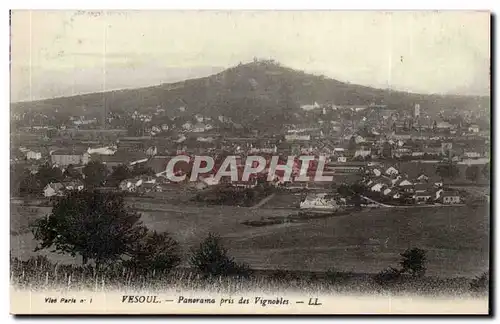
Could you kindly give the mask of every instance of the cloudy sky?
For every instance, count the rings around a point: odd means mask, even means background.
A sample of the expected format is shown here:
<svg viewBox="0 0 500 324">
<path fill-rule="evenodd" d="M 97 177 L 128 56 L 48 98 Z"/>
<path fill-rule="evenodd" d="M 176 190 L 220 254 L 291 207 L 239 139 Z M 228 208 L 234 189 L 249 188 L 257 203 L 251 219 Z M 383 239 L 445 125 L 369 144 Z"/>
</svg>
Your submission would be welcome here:
<svg viewBox="0 0 500 324">
<path fill-rule="evenodd" d="M 287 66 L 349 82 L 378 87 L 425 93 L 489 94 L 490 39 L 490 17 L 488 13 L 470 12 L 396 12 L 280 11 L 229 12 L 131 11 L 86 12 L 68 11 L 13 11 L 11 23 L 11 101 L 32 100 L 90 92 L 152 85 L 208 75 L 239 63 L 251 61 L 253 57 L 272 58 Z"/>
</svg>

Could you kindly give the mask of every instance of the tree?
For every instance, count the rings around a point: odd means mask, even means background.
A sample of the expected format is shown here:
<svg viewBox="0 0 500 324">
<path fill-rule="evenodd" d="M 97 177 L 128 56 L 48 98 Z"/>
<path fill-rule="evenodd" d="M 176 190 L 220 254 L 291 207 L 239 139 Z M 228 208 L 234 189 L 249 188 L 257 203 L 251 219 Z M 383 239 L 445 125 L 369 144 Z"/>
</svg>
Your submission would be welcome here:
<svg viewBox="0 0 500 324">
<path fill-rule="evenodd" d="M 36 178 L 40 181 L 40 185 L 43 189 L 47 184 L 52 183 L 59 182 L 63 181 L 63 175 L 62 171 L 58 167 L 52 166 L 48 164 L 44 164 L 39 168 L 37 173 L 36 174 Z"/>
<path fill-rule="evenodd" d="M 426 251 L 418 248 L 414 248 L 412 249 L 407 249 L 404 253 L 400 254 L 402 256 L 402 260 L 400 264 L 402 268 L 401 271 L 403 273 L 409 273 L 415 277 L 419 277 L 424 275 L 426 270 Z"/>
<path fill-rule="evenodd" d="M 351 138 L 349 140 L 348 149 L 351 150 L 355 150 L 356 148 L 356 141 L 355 136 L 351 136 Z"/>
<path fill-rule="evenodd" d="M 389 142 L 384 142 L 382 149 L 382 156 L 387 159 L 388 158 L 392 158 L 392 148 Z"/>
<path fill-rule="evenodd" d="M 63 175 L 65 178 L 76 179 L 82 179 L 82 177 L 81 173 L 76 170 L 72 164 L 69 164 L 66 168 L 64 172 L 63 171 Z"/>
<path fill-rule="evenodd" d="M 390 268 L 385 269 L 374 276 L 374 281 L 381 285 L 387 285 L 396 283 L 401 277 L 401 271 L 392 267 L 388 267 Z"/>
<path fill-rule="evenodd" d="M 455 178 L 459 176 L 460 172 L 458 168 L 455 164 L 447 163 L 443 164 L 441 164 L 437 166 L 436 170 L 436 174 L 443 178 L 451 178 L 451 179 Z"/>
<path fill-rule="evenodd" d="M 178 265 L 181 260 L 179 256 L 179 246 L 177 242 L 166 233 L 159 233 L 155 231 L 150 231 L 147 235 L 133 243 L 130 249 L 129 254 L 131 258 L 125 264 L 137 271 L 144 272 L 152 270 L 155 271 L 164 271 L 168 272 Z"/>
<path fill-rule="evenodd" d="M 489 287 L 489 273 L 485 272 L 484 273 L 477 277 L 473 279 L 470 283 L 470 288 L 473 292 L 480 293 L 487 292 Z"/>
<path fill-rule="evenodd" d="M 128 253 L 132 244 L 145 237 L 148 232 L 140 221 L 140 215 L 126 206 L 122 194 L 107 192 L 108 193 L 84 191 L 80 192 L 74 191 L 61 198 L 55 204 L 50 215 L 35 222 L 32 227 L 32 232 L 35 238 L 39 243 L 35 250 L 54 248 L 54 252 L 73 256 L 80 255 L 84 265 L 90 260 L 94 260 L 98 268 L 101 264 L 115 260 Z"/>
<path fill-rule="evenodd" d="M 132 173 L 129 168 L 125 165 L 121 164 L 113 168 L 113 172 L 109 175 L 108 179 L 111 186 L 118 186 L 120 182 L 127 179 L 133 177 Z"/>
<path fill-rule="evenodd" d="M 471 165 L 466 169 L 466 173 L 465 175 L 467 179 L 473 181 L 477 181 L 478 178 L 480 173 L 479 168 L 477 165 Z"/>
<path fill-rule="evenodd" d="M 352 193 L 349 186 L 346 184 L 341 184 L 337 189 L 337 193 L 340 195 L 344 197 L 347 197 L 352 195 Z"/>
<path fill-rule="evenodd" d="M 485 178 L 490 179 L 490 164 L 488 163 L 486 163 L 482 170 L 481 171 L 481 172 Z"/>
<path fill-rule="evenodd" d="M 394 133 L 395 132 L 397 131 L 397 127 L 396 122 L 393 122 L 391 129 Z"/>
<path fill-rule="evenodd" d="M 41 182 L 36 175 L 30 174 L 32 173 L 27 172 L 21 180 L 19 184 L 19 192 L 22 197 L 22 195 L 31 194 L 41 194 L 42 191 L 45 186 L 44 185 L 43 187 Z"/>
<path fill-rule="evenodd" d="M 31 175 L 29 170 L 24 168 L 23 166 L 18 164 L 13 164 L 15 165 L 10 165 L 10 188 L 11 196 L 14 196 L 20 194 L 21 190 L 21 186 L 23 182 L 26 179 L 31 176 Z"/>
<path fill-rule="evenodd" d="M 193 250 L 190 259 L 190 264 L 202 274 L 209 276 L 249 275 L 249 269 L 247 265 L 236 263 L 232 258 L 227 255 L 227 251 L 222 244 L 219 236 L 210 232 L 208 237 L 201 243 L 197 249 Z"/>
<path fill-rule="evenodd" d="M 135 164 L 131 172 L 131 175 L 134 176 L 142 176 L 140 175 L 154 176 L 155 174 L 155 173 L 152 168 L 148 167 L 143 166 L 145 165 Z"/>
<path fill-rule="evenodd" d="M 102 163 L 98 161 L 91 161 L 83 168 L 84 180 L 86 185 L 91 188 L 100 186 L 104 185 L 108 172 L 107 167 Z"/>
</svg>

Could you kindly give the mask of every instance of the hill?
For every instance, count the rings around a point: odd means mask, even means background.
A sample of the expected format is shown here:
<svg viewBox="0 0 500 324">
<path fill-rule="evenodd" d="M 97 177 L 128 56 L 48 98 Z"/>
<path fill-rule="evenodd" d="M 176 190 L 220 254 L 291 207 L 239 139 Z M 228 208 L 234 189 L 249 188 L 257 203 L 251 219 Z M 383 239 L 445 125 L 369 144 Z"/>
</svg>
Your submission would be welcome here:
<svg viewBox="0 0 500 324">
<path fill-rule="evenodd" d="M 391 108 L 400 110 L 411 109 L 417 102 L 428 112 L 457 109 L 476 109 L 479 105 L 484 109 L 489 109 L 490 97 L 447 95 L 429 95 L 379 89 L 342 82 L 322 76 L 309 74 L 282 66 L 274 61 L 256 61 L 246 64 L 242 64 L 207 77 L 149 87 L 87 94 L 28 102 L 12 103 L 12 111 L 41 111 L 77 114 L 81 111 L 101 115 L 104 106 L 108 112 L 138 111 L 142 112 L 164 108 L 169 116 L 201 114 L 214 117 L 224 115 L 244 125 L 260 123 L 269 124 L 271 120 L 273 124 L 286 122 L 302 104 L 311 104 L 316 101 L 321 104 L 350 105 L 383 104 Z"/>
</svg>

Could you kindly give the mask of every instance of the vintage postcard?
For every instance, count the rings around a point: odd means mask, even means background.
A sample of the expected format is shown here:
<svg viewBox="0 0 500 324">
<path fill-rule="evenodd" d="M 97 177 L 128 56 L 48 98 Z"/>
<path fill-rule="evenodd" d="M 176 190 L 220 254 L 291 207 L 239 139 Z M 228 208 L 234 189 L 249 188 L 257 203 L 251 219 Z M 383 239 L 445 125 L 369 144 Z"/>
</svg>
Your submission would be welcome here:
<svg viewBox="0 0 500 324">
<path fill-rule="evenodd" d="M 15 10 L 10 13 L 11 46 L 10 167 L 10 293 L 11 314 L 490 314 L 490 117 L 490 13 L 477 11 L 307 11 Z"/>
</svg>

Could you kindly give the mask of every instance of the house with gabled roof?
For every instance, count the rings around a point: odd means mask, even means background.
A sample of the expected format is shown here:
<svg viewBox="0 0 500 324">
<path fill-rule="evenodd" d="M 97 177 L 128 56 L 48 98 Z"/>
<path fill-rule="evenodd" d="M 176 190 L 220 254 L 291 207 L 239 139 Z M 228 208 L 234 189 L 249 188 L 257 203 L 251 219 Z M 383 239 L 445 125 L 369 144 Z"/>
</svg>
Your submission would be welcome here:
<svg viewBox="0 0 500 324">
<path fill-rule="evenodd" d="M 64 185 L 58 182 L 56 183 L 50 183 L 46 185 L 43 191 L 44 191 L 44 196 L 46 197 L 59 196 L 63 195 L 65 187 L 64 186 Z"/>
<path fill-rule="evenodd" d="M 443 191 L 440 198 L 443 204 L 458 204 L 461 202 L 461 198 L 459 194 L 457 192 L 453 192 Z"/>
<path fill-rule="evenodd" d="M 387 169 L 386 168 L 385 174 L 388 175 L 398 175 L 399 173 L 399 171 L 393 166 L 392 166 Z"/>
<path fill-rule="evenodd" d="M 74 180 L 70 181 L 64 182 L 61 184 L 64 186 L 65 190 L 76 190 L 80 191 L 84 189 L 84 183 L 80 180 Z"/>
<path fill-rule="evenodd" d="M 422 191 L 424 192 L 419 192 L 414 195 L 415 202 L 418 204 L 421 203 L 427 203 L 433 196 L 431 192 L 429 191 Z"/>
<path fill-rule="evenodd" d="M 415 179 L 421 182 L 425 182 L 429 180 L 429 177 L 423 173 L 421 174 Z"/>
</svg>

